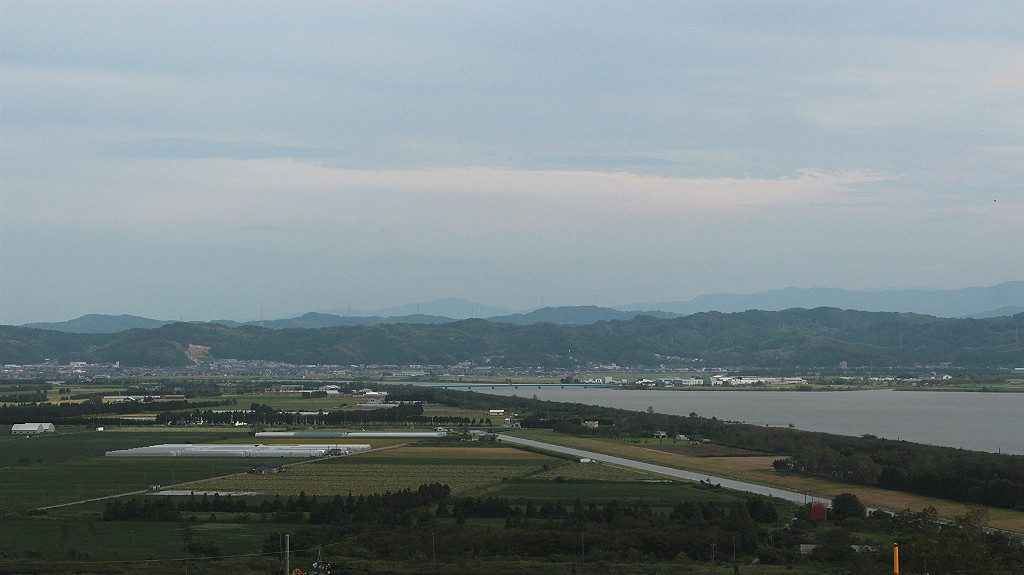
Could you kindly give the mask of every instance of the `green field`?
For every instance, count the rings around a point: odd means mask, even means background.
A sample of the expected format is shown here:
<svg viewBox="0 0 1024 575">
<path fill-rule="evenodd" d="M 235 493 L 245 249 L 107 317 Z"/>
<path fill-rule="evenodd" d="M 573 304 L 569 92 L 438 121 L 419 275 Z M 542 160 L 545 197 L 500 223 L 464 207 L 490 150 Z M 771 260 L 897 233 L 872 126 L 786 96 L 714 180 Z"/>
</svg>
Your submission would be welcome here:
<svg viewBox="0 0 1024 575">
<path fill-rule="evenodd" d="M 640 470 L 603 463 L 589 463 L 567 462 L 566 464 L 544 471 L 534 477 L 538 479 L 553 480 L 559 478 L 567 480 L 600 481 L 638 481 L 664 478 L 661 476 Z"/>
<path fill-rule="evenodd" d="M 155 427 L 97 432 L 90 428 L 64 428 L 58 433 L 32 437 L 7 435 L 0 437 L 0 510 L 9 511 L 23 510 L 146 489 L 149 484 L 165 485 L 247 471 L 254 464 L 251 460 L 236 458 L 105 458 L 105 451 L 165 443 L 255 442 L 246 432 L 231 429 L 199 428 L 190 429 Z"/>
<path fill-rule="evenodd" d="M 100 456 L 55 462 L 0 468 L 0 510 L 21 510 L 146 489 L 149 484 L 169 485 L 174 483 L 246 471 L 254 464 L 251 460 L 239 458 L 108 458 Z"/>
<path fill-rule="evenodd" d="M 302 398 L 300 394 L 242 394 L 238 395 L 223 395 L 215 399 L 236 399 L 237 405 L 233 407 L 239 410 L 248 410 L 253 403 L 268 405 L 276 409 L 288 411 L 316 411 L 320 410 L 329 411 L 365 402 L 369 398 L 361 397 L 347 397 L 333 396 L 309 398 Z M 230 407 L 225 407 L 220 409 L 230 409 Z"/>
<path fill-rule="evenodd" d="M 436 482 L 448 484 L 456 494 L 464 494 L 476 488 L 497 484 L 510 479 L 541 472 L 544 465 L 557 465 L 561 460 L 538 454 L 507 448 L 440 448 L 398 448 L 386 451 L 320 461 L 292 467 L 285 473 L 266 476 L 243 475 L 208 481 L 196 481 L 180 487 L 184 489 L 209 490 L 255 491 L 270 495 L 296 495 L 303 491 L 309 495 L 335 495 L 379 493 L 388 490 L 393 491 Z"/>
<path fill-rule="evenodd" d="M 254 442 L 252 437 L 243 432 L 224 428 L 208 428 L 203 431 L 181 428 L 133 428 L 129 430 L 111 429 L 99 433 L 92 428 L 58 427 L 58 433 L 35 436 L 22 436 L 8 435 L 0 436 L 0 467 L 19 465 L 57 462 L 72 459 L 101 456 L 107 451 L 165 443 L 188 443 L 193 442 L 212 443 L 241 438 Z"/>
<path fill-rule="evenodd" d="M 184 526 L 180 523 L 101 521 L 89 518 L 40 517 L 6 519 L 0 523 L 0 554 L 16 553 L 25 559 L 44 558 L 63 560 L 118 560 L 176 558 L 188 557 L 184 543 Z M 265 537 L 278 532 L 294 530 L 294 526 L 287 526 L 270 523 L 195 523 L 191 525 L 193 538 L 214 541 L 223 554 L 237 554 L 258 552 Z"/>
</svg>

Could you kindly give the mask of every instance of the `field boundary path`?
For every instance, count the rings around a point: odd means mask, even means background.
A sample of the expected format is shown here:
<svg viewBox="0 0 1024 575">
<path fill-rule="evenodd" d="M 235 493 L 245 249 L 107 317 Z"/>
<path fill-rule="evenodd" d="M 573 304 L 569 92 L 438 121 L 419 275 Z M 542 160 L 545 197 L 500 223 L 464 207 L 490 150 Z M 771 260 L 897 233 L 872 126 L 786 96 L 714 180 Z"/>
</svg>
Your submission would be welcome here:
<svg viewBox="0 0 1024 575">
<path fill-rule="evenodd" d="M 830 500 L 792 491 L 684 470 L 615 456 L 528 439 L 498 434 L 498 439 L 505 442 L 570 455 L 655 473 L 681 479 L 709 482 L 726 488 L 774 497 L 797 503 L 819 502 L 831 505 Z"/>
<path fill-rule="evenodd" d="M 150 493 L 146 488 L 141 490 L 97 497 L 70 502 L 34 508 L 33 511 L 42 511 L 71 506 L 98 501 L 142 494 Z M 282 467 L 292 467 L 342 457 L 351 457 L 362 454 L 382 451 L 406 446 L 408 444 L 403 443 L 375 448 L 365 451 L 336 456 L 308 459 L 292 463 L 282 465 Z M 222 479 L 246 474 L 249 472 L 246 471 L 218 476 L 198 479 L 164 486 L 169 489 L 192 483 Z"/>
</svg>

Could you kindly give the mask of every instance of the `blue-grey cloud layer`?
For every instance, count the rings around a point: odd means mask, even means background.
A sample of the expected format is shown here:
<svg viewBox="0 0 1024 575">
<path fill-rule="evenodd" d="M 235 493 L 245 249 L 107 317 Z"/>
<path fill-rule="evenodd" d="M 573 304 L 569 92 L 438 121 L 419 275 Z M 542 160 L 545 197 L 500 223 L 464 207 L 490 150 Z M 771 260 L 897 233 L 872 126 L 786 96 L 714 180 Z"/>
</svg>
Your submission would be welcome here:
<svg viewBox="0 0 1024 575">
<path fill-rule="evenodd" d="M 521 308 L 545 302 L 605 303 L 682 298 L 704 291 L 754 290 L 791 285 L 862 287 L 927 284 L 942 287 L 990 283 L 1024 276 L 1024 139 L 1024 14 L 1018 3 L 368 3 L 5 3 L 0 8 L 0 118 L 3 322 L 54 319 L 91 311 L 133 312 L 166 317 L 242 317 L 344 306 L 369 307 L 455 295 Z"/>
</svg>

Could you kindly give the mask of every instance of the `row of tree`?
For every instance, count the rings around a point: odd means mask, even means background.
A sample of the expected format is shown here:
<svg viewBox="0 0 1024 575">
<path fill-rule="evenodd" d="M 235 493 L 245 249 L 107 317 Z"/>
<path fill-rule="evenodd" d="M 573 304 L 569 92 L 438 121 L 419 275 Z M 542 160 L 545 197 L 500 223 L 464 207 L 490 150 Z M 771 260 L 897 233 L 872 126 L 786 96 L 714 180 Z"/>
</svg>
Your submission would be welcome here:
<svg viewBox="0 0 1024 575">
<path fill-rule="evenodd" d="M 57 404 L 43 403 L 16 405 L 0 405 L 0 424 L 6 424 L 30 421 L 41 421 L 70 424 L 93 420 L 97 417 L 137 413 L 160 413 L 180 410 L 230 406 L 236 404 L 234 399 L 197 401 L 179 400 L 144 402 L 106 403 L 99 401 L 88 401 L 80 403 L 61 403 Z"/>
<path fill-rule="evenodd" d="M 404 404 L 392 407 L 357 411 L 326 411 L 314 414 L 293 412 L 280 410 L 267 405 L 253 403 L 248 410 L 216 410 L 169 411 L 158 414 L 156 422 L 160 424 L 180 425 L 194 423 L 201 421 L 208 424 L 227 424 L 237 422 L 242 422 L 255 426 L 275 425 L 280 426 L 310 425 L 317 426 L 340 426 L 360 424 L 424 423 L 434 425 L 468 425 L 476 420 L 460 416 L 423 416 L 423 405 L 415 404 Z"/>
<path fill-rule="evenodd" d="M 274 513 L 274 520 L 307 523 L 307 527 L 292 531 L 292 549 L 306 549 L 331 545 L 344 550 L 344 557 L 394 561 L 426 561 L 441 553 L 446 563 L 487 558 L 645 562 L 649 561 L 745 563 L 756 557 L 762 563 L 791 564 L 801 560 L 797 545 L 811 540 L 817 543 L 811 560 L 840 566 L 857 575 L 882 575 L 891 571 L 887 547 L 871 544 L 880 538 L 900 543 L 907 572 L 929 572 L 935 575 L 983 575 L 1017 573 L 1024 567 L 1024 541 L 1004 533 L 986 533 L 983 514 L 973 513 L 940 523 L 934 509 L 890 515 L 879 511 L 869 514 L 853 494 L 836 496 L 827 520 L 810 523 L 808 506 L 797 511 L 797 520 L 781 525 L 769 500 L 753 495 L 741 503 L 685 502 L 666 507 L 636 500 L 591 502 L 489 497 L 452 497 L 448 486 L 436 483 L 417 488 L 373 495 L 321 498 L 305 496 L 265 499 L 256 504 L 243 498 L 195 496 L 175 502 L 173 496 L 108 501 L 103 516 L 108 521 L 180 521 L 186 512 Z M 195 555 L 217 555 L 216 545 L 194 539 L 190 525 L 184 525 L 187 549 Z M 492 529 L 487 523 L 466 521 L 475 518 L 505 518 L 505 529 Z M 264 552 L 280 552 L 281 538 L 275 535 L 265 541 Z M 878 532 L 865 539 L 863 533 Z"/>
</svg>

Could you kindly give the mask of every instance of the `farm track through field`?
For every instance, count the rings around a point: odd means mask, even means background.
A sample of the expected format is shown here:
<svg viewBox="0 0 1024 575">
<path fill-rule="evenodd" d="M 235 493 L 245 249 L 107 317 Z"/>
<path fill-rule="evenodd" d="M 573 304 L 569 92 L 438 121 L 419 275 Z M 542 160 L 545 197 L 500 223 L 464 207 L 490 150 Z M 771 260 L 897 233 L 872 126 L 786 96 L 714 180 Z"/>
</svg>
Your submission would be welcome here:
<svg viewBox="0 0 1024 575">
<path fill-rule="evenodd" d="M 35 508 L 34 511 L 42 511 L 87 503 L 135 495 L 145 494 L 149 491 L 144 489 L 129 492 L 86 499 L 65 503 Z M 396 444 L 372 449 L 365 451 L 351 454 L 320 458 L 310 459 L 282 465 L 282 467 L 291 467 L 333 459 L 368 453 L 377 452 L 406 446 L 408 444 Z M 161 486 L 170 489 L 198 481 L 210 481 L 223 479 L 247 474 L 249 472 L 244 472 L 234 473 L 191 481 L 181 482 L 171 485 Z"/>
</svg>

